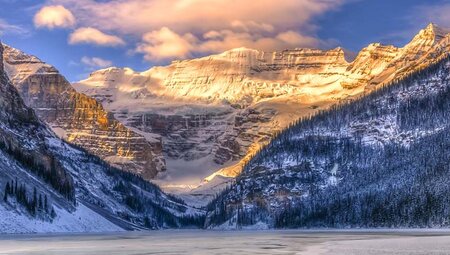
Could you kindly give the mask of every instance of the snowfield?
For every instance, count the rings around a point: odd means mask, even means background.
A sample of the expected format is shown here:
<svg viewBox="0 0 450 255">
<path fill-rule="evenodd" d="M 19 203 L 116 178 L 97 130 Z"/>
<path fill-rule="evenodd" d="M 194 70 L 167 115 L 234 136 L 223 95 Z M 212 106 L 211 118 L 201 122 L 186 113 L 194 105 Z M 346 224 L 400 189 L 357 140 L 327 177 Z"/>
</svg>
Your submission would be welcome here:
<svg viewBox="0 0 450 255">
<path fill-rule="evenodd" d="M 17 214 L 17 212 L 5 209 L 4 207 L 0 206 L 0 213 L 1 217 L 0 226 L 1 232 L 10 234 L 35 233 L 67 233 L 71 232 L 75 233 L 90 232 L 120 232 L 124 230 L 88 208 L 80 203 L 75 212 L 68 212 L 67 210 L 55 207 L 55 210 L 57 214 L 56 218 L 52 222 L 44 221 L 40 221 L 23 214 Z"/>
</svg>

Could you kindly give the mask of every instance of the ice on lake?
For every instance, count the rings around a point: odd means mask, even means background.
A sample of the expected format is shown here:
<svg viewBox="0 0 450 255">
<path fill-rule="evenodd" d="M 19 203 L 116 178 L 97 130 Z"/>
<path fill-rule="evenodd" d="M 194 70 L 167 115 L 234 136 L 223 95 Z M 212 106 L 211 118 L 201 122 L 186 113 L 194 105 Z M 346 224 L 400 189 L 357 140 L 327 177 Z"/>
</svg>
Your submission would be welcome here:
<svg viewBox="0 0 450 255">
<path fill-rule="evenodd" d="M 362 254 L 366 255 L 377 254 L 450 254 L 450 231 L 402 231 L 397 231 L 222 231 L 165 231 L 143 232 L 111 233 L 89 235 L 85 234 L 75 235 L 10 235 L 0 236 L 0 254 L 62 254 L 66 255 L 81 254 L 106 255 L 127 254 L 139 255 L 148 254 L 285 254 L 324 254 L 343 255 Z"/>
</svg>

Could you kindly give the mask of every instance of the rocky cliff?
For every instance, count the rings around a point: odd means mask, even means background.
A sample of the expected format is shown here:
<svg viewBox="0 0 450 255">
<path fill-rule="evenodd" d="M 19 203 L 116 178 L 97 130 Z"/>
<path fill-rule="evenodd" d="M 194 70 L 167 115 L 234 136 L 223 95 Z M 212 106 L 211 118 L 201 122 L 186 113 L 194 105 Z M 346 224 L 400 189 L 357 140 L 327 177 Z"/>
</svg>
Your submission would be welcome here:
<svg viewBox="0 0 450 255">
<path fill-rule="evenodd" d="M 34 109 L 40 119 L 48 123 L 60 137 L 72 143 L 79 145 L 125 171 L 137 173 L 148 179 L 154 178 L 160 172 L 165 170 L 165 162 L 162 156 L 162 145 L 158 138 L 145 137 L 131 130 L 116 120 L 112 114 L 107 113 L 95 99 L 75 91 L 67 80 L 53 67 L 32 56 L 26 54 L 9 46 L 5 46 L 4 54 L 4 64 L 8 75 L 14 85 L 18 90 L 26 104 Z"/>
</svg>

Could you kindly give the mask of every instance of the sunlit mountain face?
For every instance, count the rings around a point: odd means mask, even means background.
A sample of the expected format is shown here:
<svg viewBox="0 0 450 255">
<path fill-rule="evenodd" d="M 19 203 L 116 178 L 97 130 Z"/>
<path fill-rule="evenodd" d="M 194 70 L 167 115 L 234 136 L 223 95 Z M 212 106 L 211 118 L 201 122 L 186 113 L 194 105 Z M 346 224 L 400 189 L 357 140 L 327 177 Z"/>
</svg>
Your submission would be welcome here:
<svg viewBox="0 0 450 255">
<path fill-rule="evenodd" d="M 221 239 L 219 255 L 227 252 L 228 241 L 215 235 L 199 235 L 200 229 L 229 230 L 262 230 L 292 228 L 374 228 L 387 228 L 379 237 L 387 236 L 395 228 L 449 228 L 448 178 L 449 174 L 450 44 L 450 2 L 446 0 L 421 1 L 313 0 L 227 0 L 0 0 L 0 178 L 0 233 L 99 233 L 100 239 L 81 252 L 106 253 L 104 241 L 120 245 L 125 254 L 141 251 L 180 253 L 193 242 L 209 252 L 214 249 L 199 244 Z M 253 235 L 248 245 L 231 238 L 241 252 L 247 254 L 274 247 L 258 247 L 270 240 L 290 254 L 294 248 L 285 238 L 302 238 L 299 231 L 280 237 Z M 192 230 L 149 237 L 141 234 L 103 237 L 105 232 L 180 229 Z M 389 243 L 373 246 L 371 237 L 360 247 L 386 247 L 383 253 L 390 249 Z M 427 244 L 417 241 L 415 251 L 427 250 Z M 48 251 L 64 251 L 66 243 L 59 244 Z M 331 247 L 329 236 L 316 239 Z M 173 235 L 178 235 L 170 245 L 162 241 Z M 355 233 L 347 239 L 360 239 L 361 233 Z M 81 246 L 76 237 L 70 247 Z M 340 246 L 346 252 L 353 244 Z M 11 253 L 18 252 L 10 241 Z"/>
<path fill-rule="evenodd" d="M 430 24 L 416 35 L 411 41 L 401 48 L 377 43 L 370 44 L 354 56 L 341 48 L 328 50 L 296 49 L 273 52 L 268 52 L 245 48 L 239 48 L 206 57 L 176 62 L 164 67 L 154 67 L 144 72 L 136 72 L 128 68 L 108 68 L 92 73 L 89 78 L 73 84 L 78 91 L 96 98 L 125 125 L 151 137 L 160 137 L 167 170 L 158 174 L 154 179 L 164 190 L 185 196 L 201 198 L 206 201 L 240 174 L 244 165 L 279 132 L 287 128 L 293 120 L 313 115 L 336 104 L 348 101 L 369 93 L 427 67 L 443 54 L 442 47 L 446 47 L 448 30 Z"/>
<path fill-rule="evenodd" d="M 445 3 L 437 1 L 424 6 L 420 2 L 397 3 L 386 8 L 387 2 L 367 3 L 363 1 L 295 1 L 291 0 L 232 3 L 228 1 L 55 1 L 36 3 L 9 1 L 5 3 L 2 31 L 9 46 L 5 47 L 6 71 L 28 106 L 32 107 L 60 138 L 81 146 L 116 167 L 139 175 L 158 184 L 167 191 L 191 198 L 193 194 L 205 203 L 242 172 L 243 165 L 277 133 L 285 129 L 296 119 L 314 114 L 337 103 L 354 98 L 417 70 L 433 57 L 428 51 L 444 37 L 447 31 L 432 24 L 426 27 L 430 21 L 437 21 L 445 27 Z M 12 15 L 19 7 L 28 17 Z M 384 17 L 373 14 L 376 9 L 383 9 Z M 27 43 L 35 38 L 36 43 Z"/>
</svg>

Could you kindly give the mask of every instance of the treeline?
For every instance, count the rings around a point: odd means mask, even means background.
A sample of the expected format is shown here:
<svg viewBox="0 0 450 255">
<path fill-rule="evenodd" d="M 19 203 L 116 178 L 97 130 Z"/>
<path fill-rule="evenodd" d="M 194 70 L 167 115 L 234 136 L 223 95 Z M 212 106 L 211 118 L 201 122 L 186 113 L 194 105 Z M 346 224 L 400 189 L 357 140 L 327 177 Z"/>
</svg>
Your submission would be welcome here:
<svg viewBox="0 0 450 255">
<path fill-rule="evenodd" d="M 7 182 L 5 186 L 3 198 L 4 202 L 8 203 L 12 202 L 11 198 L 16 202 L 22 205 L 32 216 L 36 216 L 40 214 L 48 215 L 52 218 L 56 218 L 56 213 L 53 207 L 49 203 L 48 198 L 46 194 L 38 193 L 36 187 L 34 187 L 31 197 L 28 192 L 25 184 L 19 184 L 17 180 L 12 180 Z"/>
<path fill-rule="evenodd" d="M 114 186 L 113 190 L 121 194 L 124 203 L 128 208 L 137 213 L 146 216 L 141 219 L 134 219 L 142 222 L 138 222 L 146 227 L 153 229 L 161 226 L 168 228 L 180 228 L 189 226 L 202 227 L 204 222 L 204 215 L 196 215 L 178 216 L 169 210 L 171 208 L 181 212 L 185 212 L 186 208 L 184 203 L 178 204 L 179 205 L 172 203 L 175 201 L 166 199 L 167 196 L 158 189 L 146 190 L 138 190 L 131 182 L 118 181 Z M 133 217 L 130 215 L 122 215 L 125 220 L 133 221 Z M 144 192 L 151 192 L 151 197 L 144 195 Z M 123 173 L 129 177 L 130 173 Z M 177 198 L 176 200 L 181 200 Z"/>
<path fill-rule="evenodd" d="M 150 192 L 157 192 L 162 193 L 160 187 L 142 178 L 142 176 L 132 172 L 119 169 L 111 165 L 102 159 L 98 156 L 90 153 L 84 148 L 76 144 L 65 141 L 65 143 L 77 150 L 81 151 L 86 155 L 85 159 L 89 162 L 99 165 L 103 169 L 106 174 L 114 179 L 120 180 L 121 179 L 128 182 L 133 183 L 141 188 Z"/>
<path fill-rule="evenodd" d="M 31 153 L 15 147 L 8 143 L 6 139 L 2 139 L 4 140 L 0 140 L 0 150 L 4 151 L 18 162 L 25 168 L 40 178 L 45 182 L 49 184 L 58 192 L 63 195 L 66 199 L 70 201 L 75 202 L 75 188 L 71 176 L 60 166 L 58 162 L 54 155 L 49 155 L 50 161 L 50 166 L 46 167 L 44 164 L 40 163 L 43 159 L 41 158 L 37 158 Z"/>
</svg>

